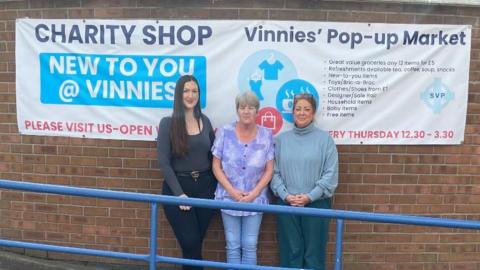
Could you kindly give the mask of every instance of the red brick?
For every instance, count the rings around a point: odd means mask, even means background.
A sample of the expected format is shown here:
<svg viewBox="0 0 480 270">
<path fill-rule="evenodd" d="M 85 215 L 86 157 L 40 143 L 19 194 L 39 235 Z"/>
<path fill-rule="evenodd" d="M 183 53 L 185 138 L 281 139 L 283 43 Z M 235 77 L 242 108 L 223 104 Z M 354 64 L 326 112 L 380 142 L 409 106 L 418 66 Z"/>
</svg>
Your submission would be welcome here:
<svg viewBox="0 0 480 270">
<path fill-rule="evenodd" d="M 121 219 L 119 218 L 100 217 L 95 217 L 95 223 L 96 225 L 107 226 L 114 226 L 120 224 L 121 224 Z"/>
<path fill-rule="evenodd" d="M 123 238 L 123 242 L 125 245 L 132 246 L 146 246 L 148 243 L 148 239 L 146 238 L 137 238 L 125 237 Z"/>
<path fill-rule="evenodd" d="M 83 233 L 86 234 L 105 235 L 110 235 L 110 230 L 108 226 L 97 226 L 99 225 L 94 226 L 88 225 L 84 225 L 83 228 Z"/>
<path fill-rule="evenodd" d="M 156 149 L 136 149 L 135 152 L 135 158 L 149 158 L 154 159 L 152 158 L 157 158 L 157 153 Z"/>
<path fill-rule="evenodd" d="M 83 209 L 83 207 L 68 205 L 59 205 L 58 208 L 58 213 L 62 214 L 77 215 L 82 215 L 84 214 Z"/>
<path fill-rule="evenodd" d="M 457 174 L 457 166 L 432 166 L 432 173 L 435 174 L 443 174 L 441 175 L 450 174 Z"/>
<path fill-rule="evenodd" d="M 100 207 L 118 207 L 118 208 L 122 207 L 123 203 L 121 200 L 101 200 L 99 199 L 97 203 L 97 206 Z"/>
<path fill-rule="evenodd" d="M 2 236 L 7 239 L 18 239 L 22 238 L 22 231 L 20 230 L 15 229 L 11 229 L 3 228 L 2 231 Z"/>
<path fill-rule="evenodd" d="M 48 204 L 44 204 L 36 203 L 34 207 L 35 211 L 43 212 L 56 213 L 58 210 L 58 206 L 56 205 Z"/>
<path fill-rule="evenodd" d="M 110 171 L 110 175 L 111 177 L 122 178 L 132 178 L 136 177 L 136 170 L 132 169 L 111 169 Z"/>
<path fill-rule="evenodd" d="M 133 149 L 109 149 L 108 157 L 112 157 L 130 158 L 134 158 L 135 156 L 135 150 Z"/>
<path fill-rule="evenodd" d="M 97 187 L 100 188 L 117 189 L 123 187 L 123 179 L 111 178 L 97 178 Z"/>
<path fill-rule="evenodd" d="M 90 225 L 95 224 L 95 219 L 93 217 L 79 216 L 72 216 L 71 219 L 71 223 L 74 224 L 86 224 Z"/>
<path fill-rule="evenodd" d="M 126 218 L 125 218 L 123 221 L 122 225 L 126 227 L 149 227 L 150 225 L 149 220 L 147 219 Z"/>
<path fill-rule="evenodd" d="M 46 219 L 48 222 L 63 223 L 70 223 L 70 216 L 63 215 L 57 214 L 46 214 Z"/>
<path fill-rule="evenodd" d="M 123 159 L 123 167 L 126 168 L 150 168 L 150 161 L 146 159 Z"/>
<path fill-rule="evenodd" d="M 403 173 L 404 171 L 404 167 L 403 165 L 391 164 L 378 164 L 377 167 L 377 173 L 381 174 L 388 173 Z"/>
<path fill-rule="evenodd" d="M 79 187 L 94 187 L 98 186 L 96 184 L 97 181 L 95 177 L 90 177 L 76 176 L 72 176 L 71 181 L 71 185 Z"/>
<path fill-rule="evenodd" d="M 121 237 L 117 237 L 97 236 L 96 239 L 96 243 L 102 244 L 119 245 L 122 243 Z"/>
<path fill-rule="evenodd" d="M 67 17 L 67 10 L 65 9 L 44 9 L 46 10 L 42 10 L 42 18 L 47 19 L 66 19 Z"/>
<path fill-rule="evenodd" d="M 84 155 L 87 156 L 96 156 L 103 157 L 108 156 L 108 149 L 104 148 L 85 147 L 84 147 L 83 150 Z"/>
<path fill-rule="evenodd" d="M 58 232 L 59 225 L 55 223 L 36 223 L 35 226 L 35 230 L 38 231 L 42 231 L 49 232 L 47 231 L 54 232 Z"/>
<path fill-rule="evenodd" d="M 414 174 L 427 174 L 431 173 L 431 166 L 427 165 L 405 165 L 405 173 Z"/>
<path fill-rule="evenodd" d="M 370 183 L 375 184 L 373 183 L 383 184 L 390 183 L 392 179 L 393 178 L 389 175 L 368 174 L 367 174 L 364 174 L 362 178 L 363 179 L 363 183 Z"/>
<path fill-rule="evenodd" d="M 53 165 L 34 165 L 34 173 L 39 174 L 58 174 L 58 167 Z"/>
<path fill-rule="evenodd" d="M 28 231 L 24 231 L 23 234 L 23 238 L 26 240 L 45 240 L 45 234 L 44 232 Z"/>
<path fill-rule="evenodd" d="M 32 145 L 12 145 L 12 152 L 15 153 L 32 154 L 33 154 L 33 149 Z"/>
<path fill-rule="evenodd" d="M 72 243 L 93 243 L 95 240 L 95 236 L 82 234 L 77 234 L 73 233 L 69 235 Z"/>
<path fill-rule="evenodd" d="M 22 158 L 22 162 L 26 163 L 30 163 L 43 164 L 45 163 L 45 156 L 39 155 L 23 155 Z"/>
<path fill-rule="evenodd" d="M 150 187 L 150 181 L 146 180 L 134 179 L 125 179 L 124 182 L 124 187 L 127 188 L 136 188 L 149 189 Z M 146 191 L 137 191 L 139 192 L 146 193 Z"/>
<path fill-rule="evenodd" d="M 135 210 L 133 209 L 118 209 L 112 208 L 114 209 L 110 209 L 110 213 L 111 217 L 135 217 Z"/>
<path fill-rule="evenodd" d="M 61 224 L 63 225 L 59 226 L 59 230 L 60 232 L 69 233 L 76 233 L 82 231 L 82 225 L 72 224 Z"/>
<path fill-rule="evenodd" d="M 69 166 L 61 165 L 59 166 L 58 166 L 60 174 L 73 175 L 83 175 L 83 170 L 81 167 L 73 166 Z"/>
<path fill-rule="evenodd" d="M 98 199 L 94 198 L 78 197 L 74 196 L 76 197 L 72 197 L 72 204 L 76 204 L 84 206 L 96 206 L 97 204 L 97 200 Z"/>
<path fill-rule="evenodd" d="M 349 164 L 348 167 L 348 172 L 351 173 L 375 173 L 376 171 L 376 165 L 372 164 Z"/>
<path fill-rule="evenodd" d="M 110 158 L 98 157 L 97 160 L 98 164 L 102 166 L 109 167 L 122 167 L 122 159 L 120 158 Z"/>
<path fill-rule="evenodd" d="M 85 207 L 84 210 L 84 215 L 87 216 L 107 216 L 109 212 L 108 209 L 108 208 L 88 207 Z"/>
<path fill-rule="evenodd" d="M 15 210 L 20 210 L 24 211 L 27 210 L 32 211 L 33 209 L 33 203 L 19 202 L 14 202 L 16 201 L 10 203 L 10 209 Z"/>
<path fill-rule="evenodd" d="M 67 176 L 57 175 L 49 175 L 45 177 L 47 178 L 46 182 L 50 184 L 65 185 L 69 185 L 71 181 L 71 177 Z"/>
<path fill-rule="evenodd" d="M 71 164 L 74 164 L 80 166 L 96 166 L 97 164 L 97 159 L 93 157 L 71 157 Z M 70 164 L 70 162 L 68 163 L 64 163 L 66 164 Z"/>
<path fill-rule="evenodd" d="M 110 227 L 110 235 L 115 236 L 127 236 L 132 237 L 136 235 L 141 236 L 149 237 L 150 231 L 149 229 L 145 230 L 146 234 L 144 233 L 140 233 L 138 232 L 143 230 L 139 229 L 129 228 L 124 228 Z"/>
<path fill-rule="evenodd" d="M 57 154 L 57 146 L 47 146 L 41 145 L 43 146 L 34 146 L 34 153 L 39 154 L 44 154 L 53 155 Z"/>
<path fill-rule="evenodd" d="M 391 195 L 390 198 L 390 203 L 395 204 L 413 204 L 417 203 L 417 196 L 413 195 Z"/>
<path fill-rule="evenodd" d="M 363 162 L 368 163 L 391 163 L 392 161 L 392 156 L 390 155 L 371 154 L 370 154 L 365 154 L 363 160 Z"/>
</svg>

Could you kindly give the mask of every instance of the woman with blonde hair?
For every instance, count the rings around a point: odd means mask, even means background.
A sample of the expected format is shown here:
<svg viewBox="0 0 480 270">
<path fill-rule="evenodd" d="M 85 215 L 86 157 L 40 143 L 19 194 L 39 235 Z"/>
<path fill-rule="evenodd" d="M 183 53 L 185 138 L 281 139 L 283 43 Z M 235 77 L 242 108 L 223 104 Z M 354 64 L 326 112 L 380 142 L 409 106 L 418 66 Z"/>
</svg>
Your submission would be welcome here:
<svg viewBox="0 0 480 270">
<path fill-rule="evenodd" d="M 216 138 L 212 148 L 213 160 L 213 171 L 220 184 L 215 193 L 215 200 L 238 202 L 247 202 L 261 204 L 268 204 L 269 202 L 267 186 L 271 179 L 273 171 L 274 150 L 272 136 L 272 131 L 256 124 L 255 120 L 259 109 L 259 101 L 255 94 L 249 91 L 239 94 L 236 98 L 236 107 L 238 120 L 225 126 L 218 130 Z M 258 236 L 262 218 L 262 213 L 242 211 L 227 210 L 221 209 L 225 233 L 227 262 L 232 263 L 238 263 L 255 265 L 257 261 L 257 248 Z"/>
</svg>

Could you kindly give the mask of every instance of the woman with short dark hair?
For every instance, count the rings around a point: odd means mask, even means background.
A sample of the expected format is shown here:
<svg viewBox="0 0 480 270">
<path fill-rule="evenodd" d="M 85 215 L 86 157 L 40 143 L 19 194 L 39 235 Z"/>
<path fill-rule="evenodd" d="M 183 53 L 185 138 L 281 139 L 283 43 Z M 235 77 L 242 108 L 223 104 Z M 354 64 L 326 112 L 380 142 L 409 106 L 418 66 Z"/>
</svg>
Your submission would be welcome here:
<svg viewBox="0 0 480 270">
<path fill-rule="evenodd" d="M 273 192 L 280 199 L 276 201 L 280 205 L 288 205 L 296 207 L 331 208 L 331 199 L 338 183 L 338 156 L 335 144 L 329 133 L 316 127 L 314 121 L 316 110 L 316 100 L 310 93 L 295 95 L 293 107 L 294 128 L 278 136 L 275 145 L 275 164 L 274 175 L 270 185 Z M 282 267 L 323 270 L 325 268 L 326 248 L 328 236 L 329 220 L 325 218 L 288 215 L 283 214 L 277 216 L 278 237 L 280 248 L 280 263 Z"/>
</svg>

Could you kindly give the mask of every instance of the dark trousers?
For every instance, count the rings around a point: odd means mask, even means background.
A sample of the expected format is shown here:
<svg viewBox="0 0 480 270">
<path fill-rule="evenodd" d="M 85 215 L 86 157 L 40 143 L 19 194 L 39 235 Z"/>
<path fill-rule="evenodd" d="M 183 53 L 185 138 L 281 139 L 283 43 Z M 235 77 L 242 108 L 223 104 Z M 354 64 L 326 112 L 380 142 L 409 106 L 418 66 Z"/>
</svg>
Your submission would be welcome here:
<svg viewBox="0 0 480 270">
<path fill-rule="evenodd" d="M 182 250 L 183 258 L 202 260 L 202 246 L 204 237 L 208 228 L 209 223 L 216 209 L 212 209 L 192 207 L 189 211 L 180 210 L 178 205 L 163 205 L 165 215 L 174 232 Z M 213 199 L 217 181 L 211 172 L 207 173 L 202 173 L 196 182 L 191 176 L 176 176 L 185 194 L 190 197 L 198 198 Z M 164 181 L 162 194 L 167 195 L 173 195 L 168 185 Z M 183 267 L 184 270 L 200 270 L 204 268 L 197 267 L 185 265 Z"/>
<path fill-rule="evenodd" d="M 289 267 L 293 268 L 325 270 L 326 253 L 329 225 L 329 219 L 309 216 L 287 215 L 278 215 L 277 222 L 277 229 L 280 248 L 280 265 L 283 267 Z M 331 208 L 331 200 L 329 199 L 315 201 L 305 206 L 313 208 Z M 278 205 L 287 205 L 282 200 L 278 200 Z"/>
</svg>

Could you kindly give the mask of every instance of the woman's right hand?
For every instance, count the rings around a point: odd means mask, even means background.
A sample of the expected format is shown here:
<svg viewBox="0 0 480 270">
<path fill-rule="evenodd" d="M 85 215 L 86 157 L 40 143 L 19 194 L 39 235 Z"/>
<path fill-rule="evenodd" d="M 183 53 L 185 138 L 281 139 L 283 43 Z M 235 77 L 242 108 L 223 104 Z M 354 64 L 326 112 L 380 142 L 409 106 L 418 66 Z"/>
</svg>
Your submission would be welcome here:
<svg viewBox="0 0 480 270">
<path fill-rule="evenodd" d="M 286 202 L 290 205 L 295 206 L 296 206 L 296 197 L 297 196 L 293 195 L 290 194 L 286 196 L 285 201 Z"/>
<path fill-rule="evenodd" d="M 236 201 L 240 201 L 245 195 L 245 193 L 243 191 L 236 189 L 232 187 L 228 192 L 230 196 L 231 197 Z"/>
</svg>

